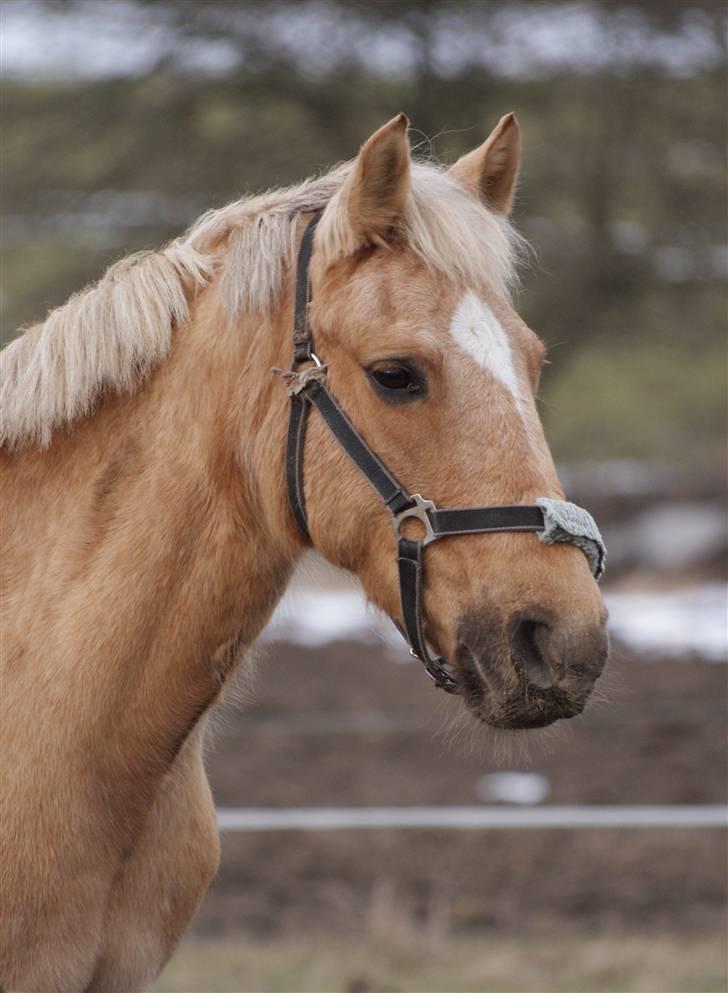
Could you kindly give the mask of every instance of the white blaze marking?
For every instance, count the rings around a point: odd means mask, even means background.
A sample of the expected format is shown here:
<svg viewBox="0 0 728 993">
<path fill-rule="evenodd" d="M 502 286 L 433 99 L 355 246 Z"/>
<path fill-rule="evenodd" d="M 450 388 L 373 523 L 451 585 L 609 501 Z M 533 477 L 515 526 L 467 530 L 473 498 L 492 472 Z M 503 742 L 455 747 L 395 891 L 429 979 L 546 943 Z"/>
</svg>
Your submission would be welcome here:
<svg viewBox="0 0 728 993">
<path fill-rule="evenodd" d="M 467 291 L 453 315 L 450 330 L 453 338 L 458 346 L 477 362 L 482 368 L 486 369 L 508 389 L 514 398 L 520 415 L 525 415 L 520 388 L 507 335 L 491 308 L 472 291 Z"/>
</svg>

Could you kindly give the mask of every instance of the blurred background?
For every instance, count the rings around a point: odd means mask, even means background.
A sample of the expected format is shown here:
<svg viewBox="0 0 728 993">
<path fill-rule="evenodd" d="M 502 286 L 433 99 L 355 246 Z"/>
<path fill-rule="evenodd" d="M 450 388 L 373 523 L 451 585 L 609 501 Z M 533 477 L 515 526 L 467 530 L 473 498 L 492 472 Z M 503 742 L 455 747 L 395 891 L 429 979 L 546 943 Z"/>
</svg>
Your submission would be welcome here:
<svg viewBox="0 0 728 993">
<path fill-rule="evenodd" d="M 2 54 L 1 328 L 4 343 L 126 253 L 173 238 L 205 209 L 270 186 L 289 184 L 351 156 L 373 130 L 402 109 L 410 116 L 416 154 L 447 163 L 480 142 L 505 111 L 517 111 L 524 134 L 524 164 L 514 218 L 534 249 L 516 305 L 549 346 L 551 362 L 543 377 L 541 413 L 569 497 L 588 506 L 603 526 L 610 552 L 605 590 L 611 614 L 614 656 L 595 705 L 568 726 L 513 743 L 471 730 L 451 732 L 451 701 L 442 700 L 378 619 L 369 614 L 354 583 L 311 558 L 264 636 L 255 687 L 230 696 L 216 722 L 208 764 L 218 807 L 615 804 L 718 804 L 726 801 L 726 587 L 725 444 L 726 410 L 726 7 L 724 2 L 456 0 L 266 0 L 4 0 L 0 6 Z M 726 990 L 726 843 L 723 831 L 662 827 L 649 829 L 378 830 L 224 832 L 221 873 L 158 990 L 529 991 Z"/>
</svg>

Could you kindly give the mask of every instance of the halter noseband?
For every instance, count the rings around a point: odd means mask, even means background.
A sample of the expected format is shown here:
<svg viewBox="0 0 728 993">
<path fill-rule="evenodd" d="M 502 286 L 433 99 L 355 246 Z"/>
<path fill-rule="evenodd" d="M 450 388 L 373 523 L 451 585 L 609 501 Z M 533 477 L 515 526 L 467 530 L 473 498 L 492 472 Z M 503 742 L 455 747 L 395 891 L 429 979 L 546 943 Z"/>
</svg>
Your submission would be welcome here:
<svg viewBox="0 0 728 993">
<path fill-rule="evenodd" d="M 482 507 L 461 509 L 441 509 L 418 493 L 410 494 L 366 444 L 326 386 L 326 367 L 315 353 L 308 312 L 311 295 L 309 273 L 315 230 L 321 215 L 319 210 L 304 231 L 298 255 L 293 337 L 294 351 L 291 371 L 273 370 L 286 381 L 291 402 L 286 449 L 286 479 L 289 505 L 299 528 L 310 541 L 305 506 L 303 480 L 305 432 L 310 408 L 315 407 L 340 445 L 377 492 L 391 515 L 396 539 L 403 628 L 397 625 L 409 644 L 411 655 L 422 663 L 436 686 L 450 693 L 459 693 L 458 683 L 448 670 L 443 659 L 430 654 L 422 629 L 424 572 L 423 551 L 428 544 L 443 537 L 466 534 L 519 531 L 536 531 L 544 542 L 568 541 L 578 544 L 587 556 L 597 579 L 602 574 L 605 551 L 596 525 L 586 511 L 566 502 L 543 499 L 538 504 Z M 405 522 L 417 519 L 424 527 L 424 536 L 416 540 L 405 537 L 402 530 Z"/>
</svg>

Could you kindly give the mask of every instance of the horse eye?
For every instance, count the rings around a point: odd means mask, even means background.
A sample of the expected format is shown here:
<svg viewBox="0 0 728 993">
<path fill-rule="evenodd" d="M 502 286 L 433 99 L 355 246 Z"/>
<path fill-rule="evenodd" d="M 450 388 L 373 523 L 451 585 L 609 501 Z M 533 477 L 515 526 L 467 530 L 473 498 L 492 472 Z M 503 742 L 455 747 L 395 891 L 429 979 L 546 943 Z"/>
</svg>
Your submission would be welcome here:
<svg viewBox="0 0 728 993">
<path fill-rule="evenodd" d="M 395 401 L 413 400 L 422 395 L 426 392 L 424 378 L 416 369 L 405 363 L 392 361 L 379 364 L 368 369 L 368 374 L 376 389 L 384 399 Z"/>
<path fill-rule="evenodd" d="M 410 371 L 402 366 L 392 365 L 377 368 L 373 370 L 371 374 L 378 384 L 387 390 L 400 391 L 416 389 L 416 385 L 413 380 Z"/>
</svg>

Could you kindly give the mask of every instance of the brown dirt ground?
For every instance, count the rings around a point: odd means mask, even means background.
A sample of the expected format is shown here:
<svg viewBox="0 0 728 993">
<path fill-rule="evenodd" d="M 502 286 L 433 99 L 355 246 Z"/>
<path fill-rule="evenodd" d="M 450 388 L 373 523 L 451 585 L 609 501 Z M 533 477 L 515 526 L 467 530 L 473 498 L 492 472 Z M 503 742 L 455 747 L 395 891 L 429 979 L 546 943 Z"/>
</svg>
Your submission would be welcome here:
<svg viewBox="0 0 728 993">
<path fill-rule="evenodd" d="M 460 705 L 436 691 L 415 664 L 395 664 L 375 647 L 344 642 L 313 650 L 283 644 L 268 649 L 242 709 L 227 702 L 217 718 L 207 762 L 217 806 L 476 804 L 478 777 L 497 769 L 537 771 L 552 785 L 547 803 L 724 803 L 727 767 L 725 705 L 727 668 L 695 660 L 636 660 L 617 647 L 599 695 L 586 714 L 564 726 L 507 744 L 486 729 L 447 732 Z M 223 835 L 223 864 L 195 922 L 193 934 L 284 938 L 309 933 L 346 936 L 424 933 L 432 935 L 541 934 L 625 930 L 717 933 L 724 924 L 726 904 L 726 838 L 721 830 L 381 831 L 244 833 Z"/>
</svg>

